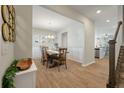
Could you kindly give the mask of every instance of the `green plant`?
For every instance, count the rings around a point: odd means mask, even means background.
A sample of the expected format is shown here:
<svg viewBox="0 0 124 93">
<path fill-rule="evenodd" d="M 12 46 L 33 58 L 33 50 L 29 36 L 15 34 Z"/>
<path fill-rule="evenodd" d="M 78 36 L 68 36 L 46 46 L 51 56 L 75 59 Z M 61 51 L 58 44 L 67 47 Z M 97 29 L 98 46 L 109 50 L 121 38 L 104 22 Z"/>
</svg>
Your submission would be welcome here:
<svg viewBox="0 0 124 93">
<path fill-rule="evenodd" d="M 13 78 L 15 77 L 17 71 L 18 72 L 19 71 L 17 67 L 16 66 L 16 65 L 18 61 L 16 60 L 14 60 L 10 66 L 10 68 L 9 66 L 5 73 L 3 77 L 2 83 L 2 87 L 5 88 L 14 88 L 15 86 L 14 87 L 14 82 Z"/>
</svg>

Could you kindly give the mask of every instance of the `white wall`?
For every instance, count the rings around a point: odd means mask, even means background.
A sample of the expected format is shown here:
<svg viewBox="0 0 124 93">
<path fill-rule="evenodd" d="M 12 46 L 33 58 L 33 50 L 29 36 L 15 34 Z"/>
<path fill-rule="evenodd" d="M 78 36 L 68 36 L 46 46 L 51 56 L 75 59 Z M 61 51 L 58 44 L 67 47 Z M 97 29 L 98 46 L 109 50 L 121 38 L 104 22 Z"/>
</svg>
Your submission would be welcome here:
<svg viewBox="0 0 124 93">
<path fill-rule="evenodd" d="M 114 27 L 107 29 L 109 28 L 104 28 L 100 27 L 102 28 L 95 26 L 95 36 L 102 36 L 104 34 L 108 34 L 113 35 L 115 31 L 116 28 L 112 28 Z"/>
<path fill-rule="evenodd" d="M 94 34 L 95 36 L 94 32 L 95 34 L 94 29 L 95 31 L 94 26 L 94 22 L 89 19 L 73 9 L 72 9 L 67 6 L 59 6 L 55 5 L 57 6 L 52 5 L 50 6 L 42 6 L 56 12 L 68 17 L 80 22 L 84 24 L 85 32 L 85 49 L 84 47 L 85 53 L 84 51 L 85 57 L 85 64 L 82 65 L 87 65 L 92 63 L 95 62 L 94 53 L 94 49 L 95 39 Z"/>
<path fill-rule="evenodd" d="M 33 52 L 32 56 L 34 59 L 41 58 L 41 54 L 42 56 L 40 46 L 44 46 L 42 44 L 44 43 L 42 43 L 44 39 L 45 39 L 45 40 L 47 44 L 44 44 L 50 48 L 54 48 L 54 43 L 58 42 L 56 40 L 56 32 L 52 31 L 45 30 L 43 29 L 33 28 L 33 35 L 32 33 L 33 37 L 33 41 L 32 39 L 33 46 L 32 44 L 33 48 L 32 50 L 33 50 L 32 54 Z M 51 34 L 55 36 L 55 39 L 54 40 L 50 40 L 43 38 L 47 35 L 48 35 Z M 38 43 L 35 43 L 35 41 L 38 41 Z"/>
<path fill-rule="evenodd" d="M 122 25 L 121 25 L 117 39 L 116 48 L 116 63 L 118 58 L 120 47 L 122 45 L 123 37 L 123 32 Z M 118 6 L 118 21 L 123 21 L 123 11 L 122 6 Z"/>
<path fill-rule="evenodd" d="M 98 46 L 97 39 L 98 38 L 103 39 L 104 38 L 106 34 L 110 37 L 108 39 L 111 39 L 110 36 L 112 36 L 113 39 L 113 37 L 114 33 L 116 29 L 116 28 L 107 29 L 109 28 L 104 28 L 100 27 L 102 28 L 95 26 L 95 47 Z M 102 46 L 103 44 L 104 46 L 104 41 L 100 43 L 102 43 Z M 107 42 L 105 42 L 107 44 L 108 44 L 108 40 Z"/>
<path fill-rule="evenodd" d="M 94 59 L 95 51 L 94 50 L 95 46 L 94 48 L 95 42 L 95 31 L 93 30 L 95 30 L 94 26 L 94 22 L 92 22 L 92 21 L 87 19 L 87 20 L 84 21 L 85 31 L 85 47 L 84 51 L 85 49 L 84 55 L 85 53 L 85 61 L 84 65 L 87 65 L 95 62 L 95 57 Z"/>
<path fill-rule="evenodd" d="M 84 25 L 78 22 L 74 22 L 76 23 L 73 23 L 69 25 L 67 25 L 69 26 L 65 28 L 60 31 L 59 30 L 57 34 L 59 47 L 62 47 L 61 43 L 62 45 L 62 34 L 66 32 L 67 32 L 67 43 L 68 53 L 69 51 L 68 55 L 68 59 L 74 60 L 74 61 L 82 63 L 84 62 L 84 47 L 85 39 L 84 34 L 85 36 L 85 31 L 83 26 Z"/>
<path fill-rule="evenodd" d="M 0 9 L 0 87 L 2 87 L 2 78 L 5 72 L 5 71 L 12 62 L 14 59 L 14 43 L 7 42 L 3 41 L 2 34 L 1 32 L 2 28 L 1 29 L 2 23 L 1 11 Z M 1 5 L 0 8 L 1 9 Z"/>
<path fill-rule="evenodd" d="M 16 7 L 15 5 L 16 19 L 16 40 L 14 48 L 15 48 L 15 56 L 17 59 L 29 57 L 32 57 L 32 6 L 28 5 L 29 6 L 21 5 L 22 6 L 17 5 Z"/>
</svg>

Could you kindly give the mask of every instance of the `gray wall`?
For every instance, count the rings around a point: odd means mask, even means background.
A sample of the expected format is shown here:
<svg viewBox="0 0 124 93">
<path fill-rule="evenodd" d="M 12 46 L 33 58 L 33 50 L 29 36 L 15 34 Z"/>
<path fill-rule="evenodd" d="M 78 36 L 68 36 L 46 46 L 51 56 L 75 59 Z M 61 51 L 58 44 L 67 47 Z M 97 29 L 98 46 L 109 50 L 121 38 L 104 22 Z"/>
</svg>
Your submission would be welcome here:
<svg viewBox="0 0 124 93">
<path fill-rule="evenodd" d="M 1 32 L 2 28 L 1 28 L 3 20 L 2 21 L 1 12 L 1 5 L 0 7 L 0 87 L 2 87 L 2 78 L 5 72 L 5 71 L 12 62 L 14 59 L 14 43 L 9 42 L 5 42 L 2 37 L 2 33 Z"/>
<path fill-rule="evenodd" d="M 16 34 L 17 36 L 14 48 L 15 57 L 18 59 L 28 57 L 32 57 L 32 6 L 26 5 L 27 6 L 23 5 L 24 6 L 20 5 L 22 6 L 17 5 L 16 7 L 15 5 L 16 17 Z"/>
</svg>

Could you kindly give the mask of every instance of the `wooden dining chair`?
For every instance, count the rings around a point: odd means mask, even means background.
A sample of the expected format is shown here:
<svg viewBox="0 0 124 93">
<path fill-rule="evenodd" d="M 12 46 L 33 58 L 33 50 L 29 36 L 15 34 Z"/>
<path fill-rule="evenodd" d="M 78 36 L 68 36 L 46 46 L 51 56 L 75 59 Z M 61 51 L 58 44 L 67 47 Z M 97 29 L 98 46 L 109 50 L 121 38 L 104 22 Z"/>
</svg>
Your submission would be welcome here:
<svg viewBox="0 0 124 93">
<path fill-rule="evenodd" d="M 48 47 L 41 47 L 42 51 L 42 56 L 41 61 L 43 64 L 44 66 L 45 62 L 49 62 L 48 61 L 47 51 Z"/>
<path fill-rule="evenodd" d="M 61 64 L 65 65 L 66 70 L 67 69 L 66 58 L 67 52 L 67 48 L 59 48 L 59 55 L 55 58 L 53 60 L 54 63 L 57 64 L 58 68 L 58 71 L 60 71 L 60 65 L 63 65 Z"/>
</svg>

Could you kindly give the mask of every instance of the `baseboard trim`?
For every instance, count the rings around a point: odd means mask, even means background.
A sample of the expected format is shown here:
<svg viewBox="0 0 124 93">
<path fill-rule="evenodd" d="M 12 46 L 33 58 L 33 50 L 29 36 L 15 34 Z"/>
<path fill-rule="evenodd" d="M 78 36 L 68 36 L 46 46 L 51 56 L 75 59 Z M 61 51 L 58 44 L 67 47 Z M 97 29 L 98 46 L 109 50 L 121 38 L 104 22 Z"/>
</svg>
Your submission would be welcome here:
<svg viewBox="0 0 124 93">
<path fill-rule="evenodd" d="M 82 64 L 83 67 L 89 66 L 90 65 L 96 62 L 94 61 L 91 62 L 87 64 Z"/>
<path fill-rule="evenodd" d="M 71 60 L 79 63 L 83 63 L 79 60 L 77 60 L 72 58 L 68 58 L 68 60 Z"/>
</svg>

